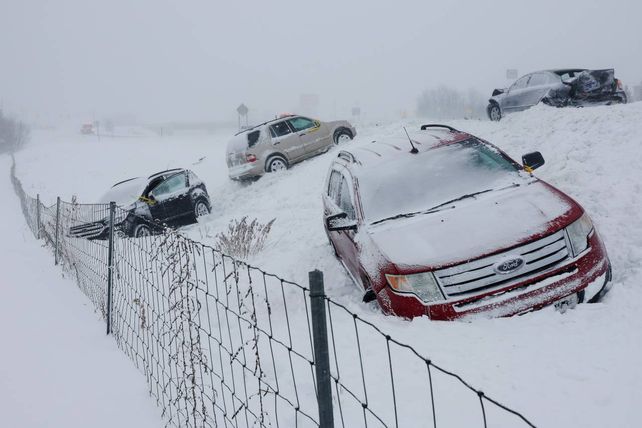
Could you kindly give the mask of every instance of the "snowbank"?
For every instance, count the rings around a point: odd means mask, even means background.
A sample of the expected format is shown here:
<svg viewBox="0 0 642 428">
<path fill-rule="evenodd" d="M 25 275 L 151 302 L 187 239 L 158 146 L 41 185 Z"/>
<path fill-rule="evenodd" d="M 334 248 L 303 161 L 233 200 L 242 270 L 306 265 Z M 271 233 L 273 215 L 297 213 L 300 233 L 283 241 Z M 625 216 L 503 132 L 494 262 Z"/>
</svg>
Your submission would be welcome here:
<svg viewBox="0 0 642 428">
<path fill-rule="evenodd" d="M 267 176 L 249 186 L 227 180 L 225 145 L 232 131 L 206 137 L 200 136 L 92 141 L 76 136 L 53 135 L 43 132 L 34 133 L 34 142 L 17 156 L 18 173 L 30 193 L 40 192 L 46 201 L 53 201 L 58 193 L 69 200 L 71 193 L 90 203 L 115 182 L 174 166 L 191 167 L 205 182 L 212 198 L 213 214 L 183 231 L 191 237 L 212 244 L 217 233 L 225 230 L 230 220 L 248 215 L 264 221 L 276 218 L 264 252 L 251 260 L 255 264 L 305 285 L 308 271 L 317 268 L 324 271 L 328 293 L 397 338 L 459 374 L 500 401 L 524 413 L 539 426 L 637 426 L 633 413 L 642 400 L 642 335 L 642 289 L 642 172 L 637 165 L 642 143 L 642 103 L 621 106 L 568 109 L 541 107 L 509 116 L 498 123 L 483 121 L 451 121 L 450 125 L 487 139 L 519 160 L 524 153 L 539 149 L 547 162 L 536 174 L 575 198 L 589 212 L 608 249 L 614 272 L 614 288 L 602 304 L 580 306 L 562 315 L 550 309 L 515 318 L 443 323 L 420 318 L 410 322 L 383 316 L 374 305 L 361 304 L 361 295 L 334 257 L 323 230 L 321 196 L 325 175 L 336 150 L 281 173 Z M 366 141 L 400 135 L 402 126 L 418 127 L 422 120 L 360 129 L 358 139 Z"/>
</svg>

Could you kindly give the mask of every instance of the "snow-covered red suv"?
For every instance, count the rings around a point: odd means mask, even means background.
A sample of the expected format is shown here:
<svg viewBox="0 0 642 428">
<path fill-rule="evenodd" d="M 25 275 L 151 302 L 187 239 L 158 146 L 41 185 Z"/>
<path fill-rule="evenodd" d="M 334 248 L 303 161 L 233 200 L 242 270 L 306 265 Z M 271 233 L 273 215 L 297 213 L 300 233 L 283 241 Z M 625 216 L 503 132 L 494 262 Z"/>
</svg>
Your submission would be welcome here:
<svg viewBox="0 0 642 428">
<path fill-rule="evenodd" d="M 450 320 L 481 314 L 487 316 L 507 316 L 524 313 L 553 304 L 573 306 L 577 303 L 598 301 L 610 288 L 611 270 L 606 250 L 592 222 L 581 206 L 566 194 L 532 175 L 531 171 L 545 163 L 539 151 L 523 155 L 522 166 L 493 145 L 474 136 L 443 125 L 423 125 L 419 133 L 403 138 L 361 144 L 340 152 L 330 168 L 323 197 L 326 231 L 337 256 L 357 284 L 363 288 L 365 301 L 377 300 L 384 312 L 411 318 L 426 315 L 433 319 Z"/>
</svg>

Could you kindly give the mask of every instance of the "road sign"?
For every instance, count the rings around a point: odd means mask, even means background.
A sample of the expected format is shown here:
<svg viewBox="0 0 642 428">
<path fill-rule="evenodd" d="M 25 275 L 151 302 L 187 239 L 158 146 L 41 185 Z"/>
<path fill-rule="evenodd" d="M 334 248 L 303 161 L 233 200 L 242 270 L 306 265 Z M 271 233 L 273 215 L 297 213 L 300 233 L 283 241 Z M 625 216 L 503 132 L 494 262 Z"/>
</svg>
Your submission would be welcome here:
<svg viewBox="0 0 642 428">
<path fill-rule="evenodd" d="M 247 106 L 246 105 L 242 103 L 242 104 L 238 106 L 236 110 L 238 114 L 242 116 L 246 116 L 247 115 L 249 110 Z"/>
<path fill-rule="evenodd" d="M 516 69 L 507 69 L 506 72 L 506 78 L 509 79 L 517 79 L 518 75 L 518 70 Z"/>
</svg>

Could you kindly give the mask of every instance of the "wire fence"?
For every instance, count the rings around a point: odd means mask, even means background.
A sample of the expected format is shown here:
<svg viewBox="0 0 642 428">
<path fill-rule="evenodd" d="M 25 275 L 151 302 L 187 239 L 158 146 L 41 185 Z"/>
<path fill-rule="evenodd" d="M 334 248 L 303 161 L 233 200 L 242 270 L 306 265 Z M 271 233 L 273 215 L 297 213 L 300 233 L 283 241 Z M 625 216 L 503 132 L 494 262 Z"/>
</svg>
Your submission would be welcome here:
<svg viewBox="0 0 642 428">
<path fill-rule="evenodd" d="M 153 233 L 139 238 L 130 237 L 132 226 L 145 220 L 112 204 L 84 204 L 59 200 L 51 207 L 28 195 L 15 175 L 15 162 L 10 175 L 29 229 L 53 251 L 55 261 L 75 281 L 107 323 L 107 330 L 147 379 L 150 394 L 154 397 L 168 426 L 193 427 L 503 427 L 535 427 L 526 417 L 482 393 L 456 374 L 441 367 L 325 294 L 321 272 L 311 272 L 309 287 L 299 285 L 224 254 L 214 248 L 189 239 L 171 229 L 147 224 Z"/>
</svg>

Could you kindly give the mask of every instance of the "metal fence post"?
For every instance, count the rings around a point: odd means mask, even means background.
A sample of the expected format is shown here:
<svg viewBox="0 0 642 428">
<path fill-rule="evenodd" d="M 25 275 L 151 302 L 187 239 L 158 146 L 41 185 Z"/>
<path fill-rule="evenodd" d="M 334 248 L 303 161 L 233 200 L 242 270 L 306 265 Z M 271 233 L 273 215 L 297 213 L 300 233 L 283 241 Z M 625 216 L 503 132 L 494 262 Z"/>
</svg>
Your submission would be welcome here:
<svg viewBox="0 0 642 428">
<path fill-rule="evenodd" d="M 113 257 L 114 235 L 114 223 L 115 209 L 116 205 L 115 202 L 110 202 L 109 209 L 109 223 L 108 254 L 108 258 L 107 296 L 106 320 L 107 328 L 107 335 L 111 334 L 111 318 L 112 296 L 113 270 Z"/>
<path fill-rule="evenodd" d="M 56 214 L 55 237 L 55 247 L 54 251 L 55 259 L 55 265 L 58 265 L 59 261 L 59 236 L 60 214 L 60 206 L 61 202 L 60 197 L 57 197 L 56 210 Z"/>
<path fill-rule="evenodd" d="M 37 194 L 36 199 L 37 204 L 36 211 L 37 228 L 37 232 L 36 236 L 38 240 L 41 238 L 41 217 L 40 198 L 39 194 Z"/>
<path fill-rule="evenodd" d="M 323 273 L 317 269 L 309 273 L 312 328 L 314 348 L 314 356 L 316 376 L 319 418 L 319 423 L 321 428 L 334 428 L 331 382 L 330 374 L 328 341 L 326 319 L 326 307 L 323 277 Z"/>
</svg>

